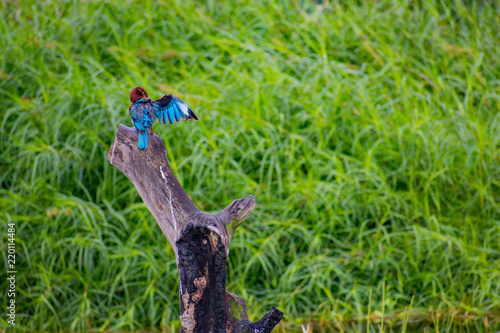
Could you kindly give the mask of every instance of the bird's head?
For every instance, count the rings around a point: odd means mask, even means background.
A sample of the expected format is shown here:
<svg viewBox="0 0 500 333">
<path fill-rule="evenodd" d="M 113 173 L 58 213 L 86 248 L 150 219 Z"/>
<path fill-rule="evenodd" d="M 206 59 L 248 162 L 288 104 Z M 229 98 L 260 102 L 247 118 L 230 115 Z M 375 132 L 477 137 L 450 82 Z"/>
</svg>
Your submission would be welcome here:
<svg viewBox="0 0 500 333">
<path fill-rule="evenodd" d="M 132 89 L 130 93 L 130 101 L 133 103 L 142 98 L 148 99 L 148 95 L 144 88 L 140 87 L 135 87 L 137 88 Z"/>
</svg>

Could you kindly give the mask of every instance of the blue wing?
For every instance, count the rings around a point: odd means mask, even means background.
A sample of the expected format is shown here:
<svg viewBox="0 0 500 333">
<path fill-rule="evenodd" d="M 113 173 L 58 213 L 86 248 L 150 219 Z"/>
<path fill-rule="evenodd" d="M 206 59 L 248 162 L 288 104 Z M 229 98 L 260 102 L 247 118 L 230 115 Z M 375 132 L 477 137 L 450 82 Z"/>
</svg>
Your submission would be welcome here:
<svg viewBox="0 0 500 333">
<path fill-rule="evenodd" d="M 152 125 L 152 120 L 145 106 L 140 103 L 134 103 L 129 109 L 130 114 L 135 128 L 139 134 L 138 146 L 141 150 L 147 148 L 148 142 L 148 130 Z"/>
<path fill-rule="evenodd" d="M 190 108 L 181 100 L 177 97 L 169 94 L 155 101 L 155 114 L 158 119 L 160 123 L 166 124 L 169 121 L 171 125 L 175 122 L 179 122 L 181 119 L 185 119 L 187 121 L 191 119 L 198 120 L 198 118 Z"/>
</svg>

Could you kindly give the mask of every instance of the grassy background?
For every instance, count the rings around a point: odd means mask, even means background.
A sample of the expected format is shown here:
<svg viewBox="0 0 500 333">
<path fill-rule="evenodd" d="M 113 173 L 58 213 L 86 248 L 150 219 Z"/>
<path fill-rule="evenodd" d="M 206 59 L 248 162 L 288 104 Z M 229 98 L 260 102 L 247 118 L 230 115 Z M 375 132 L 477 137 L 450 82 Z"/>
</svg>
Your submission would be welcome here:
<svg viewBox="0 0 500 333">
<path fill-rule="evenodd" d="M 0 4 L 1 55 L 0 64 L 1 142 L 0 203 L 2 223 L 17 223 L 17 301 L 18 327 L 40 331 L 174 329 L 178 326 L 178 280 L 173 252 L 131 183 L 108 163 L 106 155 L 120 122 L 130 126 L 128 93 L 133 86 L 143 86 L 154 99 L 171 92 L 188 102 L 201 121 L 154 128 L 169 147 L 169 163 L 199 209 L 216 212 L 236 198 L 253 194 L 259 205 L 232 240 L 228 272 L 228 289 L 247 299 L 251 319 L 256 320 L 274 304 L 286 314 L 276 332 L 298 331 L 300 323 L 315 321 L 314 331 L 455 331 L 495 331 L 500 325 L 500 11 L 498 2 L 408 2 L 398 1 L 334 2 L 317 5 L 309 1 L 239 2 L 194 1 L 166 1 L 4 2 Z M 1 245 L 4 261 L 7 230 L 3 227 Z M 2 268 L 0 290 L 8 289 Z M 1 315 L 0 322 L 5 328 L 7 318 Z"/>
</svg>

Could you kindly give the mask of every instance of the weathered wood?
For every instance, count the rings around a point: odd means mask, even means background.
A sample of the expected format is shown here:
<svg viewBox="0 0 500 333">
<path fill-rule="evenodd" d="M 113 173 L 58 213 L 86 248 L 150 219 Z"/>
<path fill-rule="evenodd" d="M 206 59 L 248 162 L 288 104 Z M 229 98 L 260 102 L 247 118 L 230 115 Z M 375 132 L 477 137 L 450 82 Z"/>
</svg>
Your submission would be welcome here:
<svg viewBox="0 0 500 333">
<path fill-rule="evenodd" d="M 181 324 L 184 332 L 271 332 L 284 315 L 274 308 L 259 321 L 254 323 L 248 321 L 245 300 L 226 291 L 226 266 L 230 240 L 236 229 L 248 216 L 256 206 L 253 196 L 235 200 L 221 212 L 214 214 L 200 211 L 185 192 L 173 173 L 166 159 L 167 151 L 163 141 L 157 135 L 149 134 L 147 150 L 138 149 L 138 135 L 135 129 L 120 125 L 115 140 L 108 154 L 108 160 L 131 181 L 170 243 L 176 256 L 180 282 Z"/>
</svg>

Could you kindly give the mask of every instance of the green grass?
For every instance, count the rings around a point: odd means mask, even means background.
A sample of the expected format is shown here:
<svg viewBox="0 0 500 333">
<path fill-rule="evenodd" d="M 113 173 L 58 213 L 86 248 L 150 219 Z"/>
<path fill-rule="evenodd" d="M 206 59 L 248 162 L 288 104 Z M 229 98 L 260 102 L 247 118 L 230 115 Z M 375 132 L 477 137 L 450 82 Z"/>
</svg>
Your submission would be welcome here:
<svg viewBox="0 0 500 333">
<path fill-rule="evenodd" d="M 128 93 L 133 86 L 143 86 L 154 99 L 171 92 L 187 101 L 201 121 L 154 128 L 169 148 L 169 164 L 199 209 L 216 212 L 235 199 L 253 193 L 259 206 L 232 239 L 228 271 L 228 290 L 246 298 L 251 319 L 256 320 L 276 304 L 286 315 L 276 332 L 300 331 L 300 324 L 314 322 L 313 332 L 400 332 L 493 332 L 500 329 L 500 14 L 499 2 L 386 1 L 326 2 L 320 6 L 308 1 L 240 2 L 192 1 L 163 1 L 6 2 L 0 3 L 0 100 L 1 108 L 0 219 L 17 224 L 18 327 L 28 331 L 125 331 L 145 329 L 169 330 L 179 327 L 178 281 L 174 253 L 131 183 L 107 162 L 106 155 L 120 122 L 130 126 Z M 4 226 L 0 246 L 6 263 L 6 230 Z M 5 304 L 2 297 L 0 324 L 6 327 Z M 8 286 L 2 272 L 0 284 L 2 295 Z"/>
</svg>

